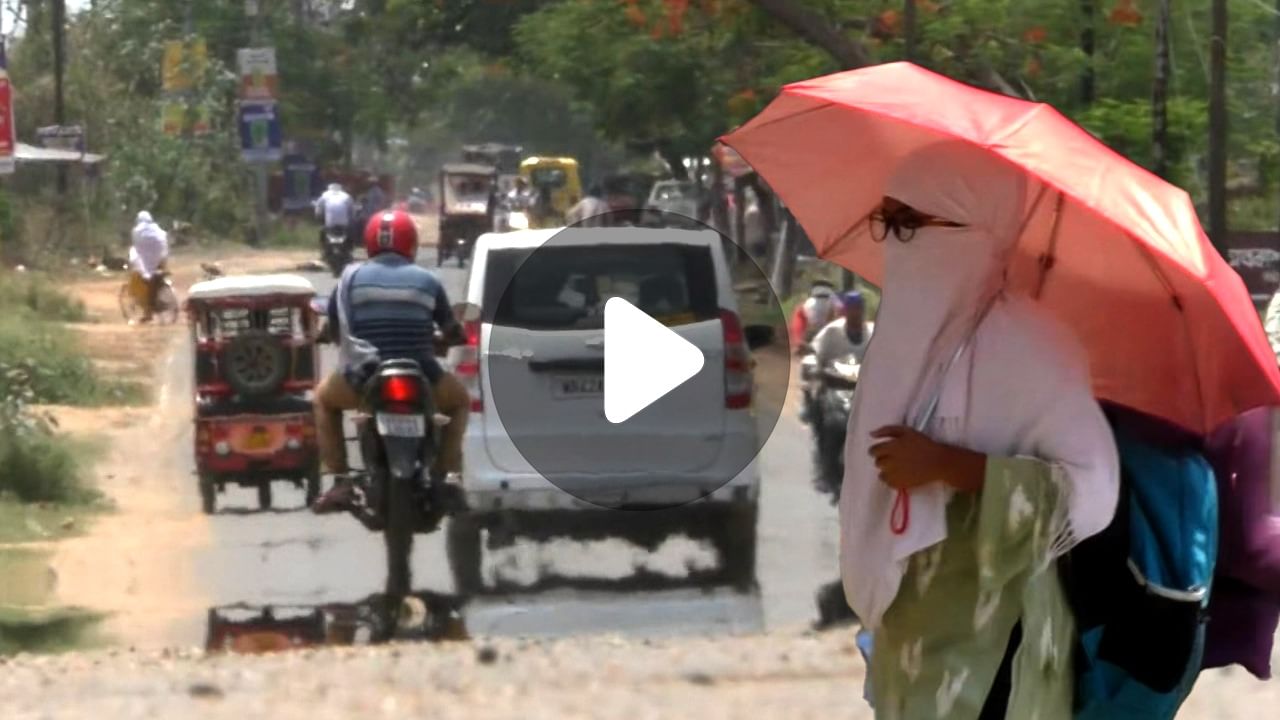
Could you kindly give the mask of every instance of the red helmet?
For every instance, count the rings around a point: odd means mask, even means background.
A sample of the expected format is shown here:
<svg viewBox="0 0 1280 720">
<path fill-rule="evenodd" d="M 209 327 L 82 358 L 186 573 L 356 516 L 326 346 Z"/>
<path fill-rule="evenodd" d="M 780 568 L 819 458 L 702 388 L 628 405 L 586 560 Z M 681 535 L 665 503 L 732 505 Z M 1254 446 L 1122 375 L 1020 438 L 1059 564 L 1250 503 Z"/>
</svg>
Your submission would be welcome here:
<svg viewBox="0 0 1280 720">
<path fill-rule="evenodd" d="M 418 247 L 418 232 L 416 224 L 410 215 L 404 211 L 396 210 L 378 213 L 368 220 L 364 233 L 364 243 L 369 258 L 392 250 L 410 260 L 415 260 Z"/>
</svg>

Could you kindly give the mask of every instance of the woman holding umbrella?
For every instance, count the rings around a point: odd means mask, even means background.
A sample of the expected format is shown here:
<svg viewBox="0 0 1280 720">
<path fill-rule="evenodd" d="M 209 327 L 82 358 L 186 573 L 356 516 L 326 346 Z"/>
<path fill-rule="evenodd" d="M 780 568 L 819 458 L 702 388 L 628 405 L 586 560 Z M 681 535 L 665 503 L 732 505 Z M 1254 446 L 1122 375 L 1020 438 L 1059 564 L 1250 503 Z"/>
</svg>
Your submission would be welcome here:
<svg viewBox="0 0 1280 720">
<path fill-rule="evenodd" d="M 1112 432 L 1092 395 L 1086 356 L 1077 339 L 1033 301 L 1002 291 L 1003 272 L 1027 211 L 1027 179 L 1020 171 L 962 143 L 943 143 L 907 156 L 889 181 L 872 230 L 884 243 L 884 276 L 877 336 L 866 354 L 846 447 L 846 469 L 841 498 L 842 566 L 846 594 L 859 618 L 876 632 L 870 678 L 878 716 L 886 718 L 938 718 L 1071 717 L 1072 620 L 1051 561 L 1080 540 L 1105 528 L 1113 515 L 1119 488 L 1118 463 Z M 1021 637 L 1031 639 L 1017 656 L 1019 686 L 1010 688 L 1010 661 Z"/>
<path fill-rule="evenodd" d="M 1150 415 L 1201 436 L 1248 409 L 1280 404 L 1280 374 L 1243 283 L 1208 242 L 1187 194 L 1121 157 L 1051 107 L 972 88 L 909 63 L 891 63 L 790 84 L 761 114 L 723 139 L 765 179 L 804 226 L 820 254 L 883 287 L 876 337 L 867 351 L 851 421 L 841 506 L 843 580 L 849 603 L 875 635 L 869 678 L 879 718 L 1071 717 L 1070 614 L 1050 563 L 1064 551 L 1109 524 L 1118 496 L 1115 443 L 1093 397 Z M 1001 677 L 1018 679 L 1017 686 L 1002 689 Z"/>
</svg>

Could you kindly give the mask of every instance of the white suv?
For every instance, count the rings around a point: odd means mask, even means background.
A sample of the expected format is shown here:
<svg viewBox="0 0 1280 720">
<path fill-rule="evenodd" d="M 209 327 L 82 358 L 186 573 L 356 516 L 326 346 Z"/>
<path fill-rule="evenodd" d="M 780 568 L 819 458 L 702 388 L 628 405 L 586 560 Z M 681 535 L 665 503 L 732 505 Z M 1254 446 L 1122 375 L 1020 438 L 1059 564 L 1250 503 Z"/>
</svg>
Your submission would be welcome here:
<svg viewBox="0 0 1280 720">
<path fill-rule="evenodd" d="M 488 547 L 500 547 L 519 537 L 542 540 L 560 537 L 587 539 L 622 536 L 652 548 L 674 532 L 712 541 L 720 553 L 722 570 L 736 581 L 753 580 L 756 512 L 760 484 L 754 455 L 760 446 L 753 404 L 752 364 L 720 236 L 712 231 L 613 229 L 530 230 L 480 236 L 476 243 L 465 299 L 466 345 L 451 350 L 450 366 L 472 392 L 472 412 L 465 437 L 462 481 L 469 511 L 451 519 L 446 536 L 450 563 L 459 592 L 472 593 L 481 588 L 481 530 L 489 531 Z M 627 422 L 623 435 L 603 419 L 603 306 L 610 296 L 624 296 L 701 349 L 705 368 L 682 386 Z M 554 478 L 569 472 L 576 486 L 572 494 L 551 483 L 528 462 L 505 428 L 493 395 L 492 362 L 513 362 L 509 355 L 489 356 L 495 328 L 529 352 L 503 369 L 502 391 L 520 395 L 517 421 L 509 405 L 501 405 L 508 422 L 538 443 L 538 465 Z M 555 235 L 557 240 L 517 275 L 515 270 Z M 563 467 L 546 467 L 546 458 L 564 457 Z M 578 498 L 584 496 L 608 500 L 594 505 Z M 547 419 L 531 430 L 529 417 Z M 662 303 L 647 305 L 659 293 Z"/>
</svg>

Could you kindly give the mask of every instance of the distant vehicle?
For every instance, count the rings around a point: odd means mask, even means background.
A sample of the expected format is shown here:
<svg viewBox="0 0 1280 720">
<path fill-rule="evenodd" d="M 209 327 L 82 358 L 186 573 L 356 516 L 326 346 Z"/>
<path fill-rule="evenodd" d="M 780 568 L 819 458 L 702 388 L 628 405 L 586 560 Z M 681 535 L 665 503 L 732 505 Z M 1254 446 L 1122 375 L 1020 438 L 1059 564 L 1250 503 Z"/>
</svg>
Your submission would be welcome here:
<svg viewBox="0 0 1280 720">
<path fill-rule="evenodd" d="M 481 586 L 481 530 L 490 530 L 489 548 L 518 535 L 537 540 L 563 536 L 585 539 L 638 533 L 650 538 L 679 531 L 710 542 L 719 550 L 725 574 L 740 579 L 753 577 L 759 479 L 755 468 L 730 467 L 732 452 L 705 458 L 707 436 L 726 437 L 726 444 L 753 446 L 757 440 L 756 420 L 750 408 L 751 364 L 727 362 L 755 342 L 741 326 L 722 243 L 715 233 L 687 231 L 659 242 L 639 239 L 626 228 L 599 230 L 529 230 L 484 235 L 478 240 L 466 292 L 466 344 L 449 353 L 455 374 L 472 388 L 473 407 L 464 442 L 465 463 L 461 481 L 467 510 L 453 516 L 445 532 L 448 556 L 458 590 L 469 595 Z M 696 375 L 681 391 L 698 395 L 700 411 L 687 414 L 675 425 L 633 417 L 634 441 L 620 451 L 617 442 L 600 443 L 604 353 L 601 337 L 606 289 L 639 285 L 655 276 L 672 280 L 681 298 L 663 311 L 668 326 L 703 350 L 706 357 L 727 359 Z M 522 334 L 534 355 L 555 358 L 528 366 L 527 402 L 546 404 L 548 416 L 555 415 L 543 441 L 584 465 L 588 481 L 606 492 L 626 485 L 636 466 L 650 468 L 653 482 L 644 485 L 643 503 L 681 509 L 658 513 L 606 512 L 554 486 L 527 461 L 505 430 L 490 388 L 489 345 L 496 325 Z M 549 276 L 512 285 L 515 269 L 556 233 L 585 233 L 583 244 L 540 251 L 563 254 L 563 262 L 549 264 Z M 575 288 L 584 305 L 570 314 L 549 287 Z M 561 377 L 581 381 L 555 383 Z"/>
<path fill-rule="evenodd" d="M 488 165 L 464 164 L 445 164 L 441 169 L 439 177 L 440 207 L 437 252 L 437 264 L 442 266 L 449 257 L 456 258 L 461 268 L 470 256 L 472 244 L 481 234 L 493 230 L 497 203 L 496 169 Z"/>
<path fill-rule="evenodd" d="M 582 188 L 577 159 L 568 157 L 534 157 L 526 158 L 521 164 L 520 173 L 526 180 L 535 198 L 530 213 L 533 227 L 541 228 L 560 227 L 570 209 L 582 199 Z"/>
<path fill-rule="evenodd" d="M 343 270 L 352 260 L 352 249 L 348 241 L 349 229 L 344 226 L 326 227 L 324 233 L 325 239 L 324 260 L 334 278 L 340 276 Z"/>
<path fill-rule="evenodd" d="M 695 183 L 690 181 L 668 180 L 656 182 L 650 192 L 646 205 L 648 209 L 677 214 L 692 220 L 697 220 L 701 193 L 701 188 Z"/>
<path fill-rule="evenodd" d="M 523 146 L 491 142 L 462 146 L 463 162 L 491 166 L 497 169 L 499 194 L 504 195 L 514 187 L 515 178 L 519 176 Z"/>
</svg>

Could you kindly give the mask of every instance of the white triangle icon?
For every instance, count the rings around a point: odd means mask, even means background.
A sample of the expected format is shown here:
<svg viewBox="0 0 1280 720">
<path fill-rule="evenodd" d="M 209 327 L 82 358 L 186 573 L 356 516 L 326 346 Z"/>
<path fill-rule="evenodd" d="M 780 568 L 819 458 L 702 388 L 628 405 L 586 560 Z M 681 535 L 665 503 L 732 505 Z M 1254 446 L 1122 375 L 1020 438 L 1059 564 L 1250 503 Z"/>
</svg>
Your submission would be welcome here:
<svg viewBox="0 0 1280 720">
<path fill-rule="evenodd" d="M 703 368 L 704 356 L 700 349 L 624 299 L 614 296 L 606 302 L 604 316 L 604 413 L 609 422 L 616 424 L 624 422 L 696 375 Z"/>
</svg>

